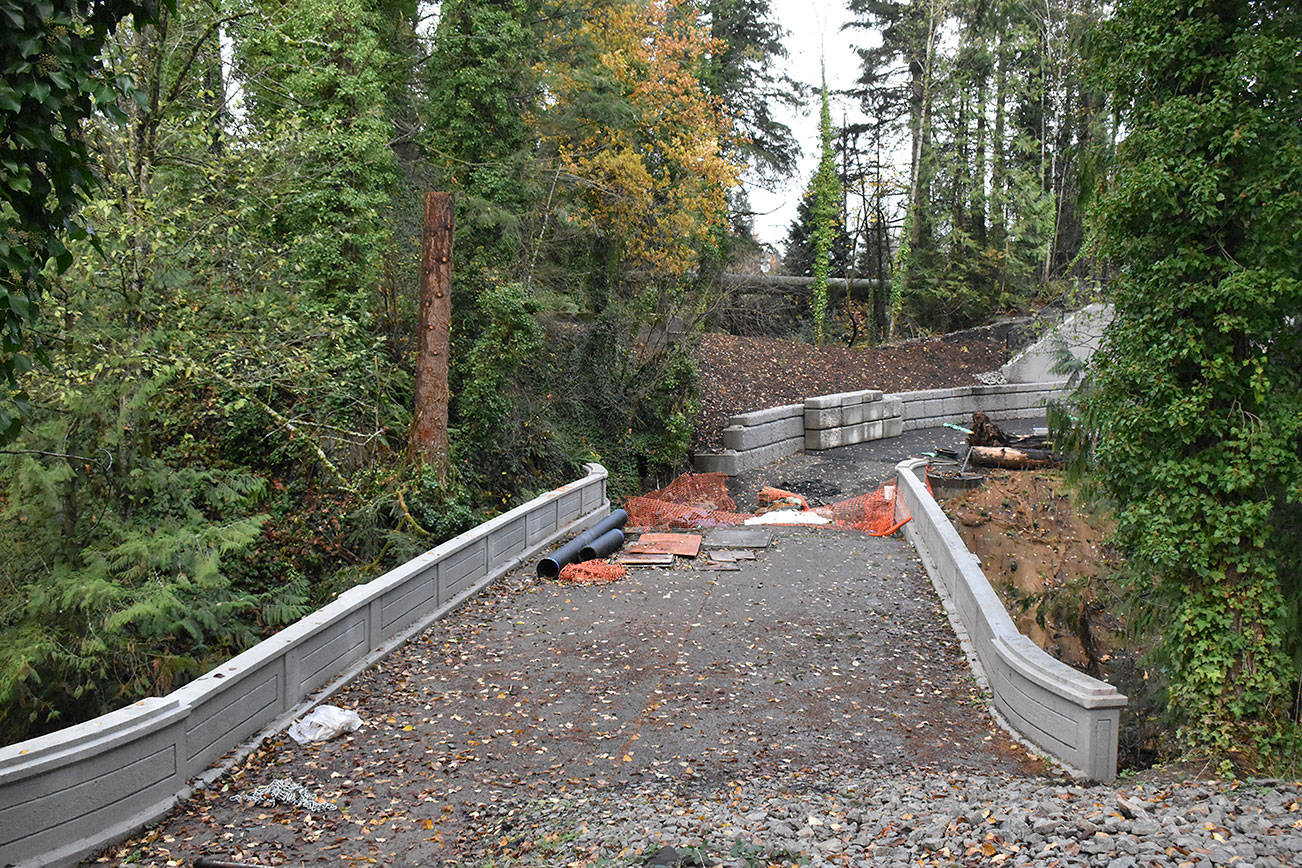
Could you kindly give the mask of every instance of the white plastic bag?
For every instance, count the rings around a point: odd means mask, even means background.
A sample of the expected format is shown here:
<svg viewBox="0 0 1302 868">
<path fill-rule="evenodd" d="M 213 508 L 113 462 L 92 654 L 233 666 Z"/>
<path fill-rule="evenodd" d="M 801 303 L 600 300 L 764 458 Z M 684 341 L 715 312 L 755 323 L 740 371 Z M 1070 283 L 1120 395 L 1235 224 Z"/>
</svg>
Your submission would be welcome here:
<svg viewBox="0 0 1302 868">
<path fill-rule="evenodd" d="M 288 730 L 288 735 L 301 745 L 330 740 L 346 732 L 354 732 L 362 726 L 362 720 L 355 711 L 343 709 L 332 705 L 319 705 L 307 715 L 292 724 Z"/>
</svg>

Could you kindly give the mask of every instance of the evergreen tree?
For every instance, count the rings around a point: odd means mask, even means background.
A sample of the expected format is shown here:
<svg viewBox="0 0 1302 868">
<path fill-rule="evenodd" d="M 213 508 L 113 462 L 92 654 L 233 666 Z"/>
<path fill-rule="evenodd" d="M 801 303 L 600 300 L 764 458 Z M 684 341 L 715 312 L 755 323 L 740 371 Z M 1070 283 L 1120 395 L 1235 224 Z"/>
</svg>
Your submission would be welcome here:
<svg viewBox="0 0 1302 868">
<path fill-rule="evenodd" d="M 772 19 L 771 0 L 705 0 L 703 7 L 709 18 L 711 35 L 720 43 L 719 50 L 711 53 L 703 78 L 707 88 L 726 105 L 736 121 L 738 135 L 733 142 L 742 158 L 760 178 L 788 175 L 794 168 L 799 148 L 790 128 L 774 114 L 781 106 L 794 107 L 798 102 L 798 88 L 794 82 L 776 72 L 778 61 L 787 56 L 782 41 L 785 31 Z"/>
<path fill-rule="evenodd" d="M 865 64 L 858 94 L 876 130 L 903 130 L 911 146 L 906 191 L 902 194 L 904 217 L 893 290 L 900 312 L 917 327 L 944 330 L 971 324 L 998 309 L 1023 305 L 1033 294 L 1048 298 L 1064 290 L 1062 278 L 1088 276 L 1093 261 L 1082 255 L 1081 200 L 1087 193 L 1094 144 L 1106 138 L 1101 100 L 1086 87 L 1078 72 L 1082 31 L 1098 10 L 1077 0 L 1060 0 L 1032 6 L 996 0 L 944 3 L 933 0 L 857 0 L 851 5 L 860 18 L 850 26 L 881 30 L 882 43 L 860 52 Z"/>
</svg>

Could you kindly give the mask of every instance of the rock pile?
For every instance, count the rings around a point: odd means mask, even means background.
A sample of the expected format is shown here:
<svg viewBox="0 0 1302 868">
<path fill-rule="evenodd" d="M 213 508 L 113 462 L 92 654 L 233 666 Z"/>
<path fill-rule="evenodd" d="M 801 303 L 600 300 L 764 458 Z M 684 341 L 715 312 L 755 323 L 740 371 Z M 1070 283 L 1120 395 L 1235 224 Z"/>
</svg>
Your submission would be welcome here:
<svg viewBox="0 0 1302 868">
<path fill-rule="evenodd" d="M 1259 784 L 1208 782 L 1087 786 L 1065 781 L 1006 776 L 841 777 L 826 769 L 798 779 L 729 783 L 707 792 L 679 793 L 667 782 L 606 798 L 594 796 L 537 807 L 526 827 L 551 829 L 545 838 L 522 836 L 513 855 L 526 864 L 658 865 L 658 854 L 674 853 L 673 864 L 735 867 L 795 864 L 899 866 L 967 865 L 1106 866 L 1273 866 L 1302 864 L 1302 784 Z"/>
</svg>

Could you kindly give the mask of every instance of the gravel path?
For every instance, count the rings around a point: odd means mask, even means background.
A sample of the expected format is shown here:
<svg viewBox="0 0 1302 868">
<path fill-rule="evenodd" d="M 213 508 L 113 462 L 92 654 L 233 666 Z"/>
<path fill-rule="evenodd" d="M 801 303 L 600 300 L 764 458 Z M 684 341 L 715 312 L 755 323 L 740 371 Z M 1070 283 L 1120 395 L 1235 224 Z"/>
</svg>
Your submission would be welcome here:
<svg viewBox="0 0 1302 868">
<path fill-rule="evenodd" d="M 358 711 L 366 725 L 348 738 L 302 748 L 280 737 L 240 766 L 233 777 L 188 803 L 148 834 L 111 855 L 109 861 L 135 852 L 144 865 L 208 854 L 265 864 L 338 863 L 342 858 L 396 865 L 454 862 L 477 865 L 513 839 L 490 820 L 539 805 L 583 799 L 615 809 L 639 792 L 715 793 L 734 781 L 799 782 L 830 766 L 889 777 L 923 772 L 1037 774 L 1045 767 L 993 724 L 941 607 L 908 543 L 847 532 L 783 529 L 770 547 L 732 573 L 688 567 L 640 570 L 612 585 L 587 589 L 541 582 L 527 570 L 517 571 L 358 678 L 331 701 Z M 306 786 L 340 810 L 306 817 L 300 809 L 272 809 L 231 799 L 282 777 Z"/>
<path fill-rule="evenodd" d="M 655 786 L 628 793 L 619 801 L 584 799 L 536 807 L 500 822 L 509 827 L 494 864 L 547 865 L 632 865 L 655 864 L 754 866 L 799 864 L 897 866 L 994 865 L 1079 866 L 1295 866 L 1302 863 L 1302 788 L 1298 784 L 1265 786 L 1188 782 L 1162 787 L 1141 784 L 1091 787 L 1012 776 L 912 774 L 890 777 L 822 771 L 781 781 L 765 780 L 730 783 L 706 793 L 685 794 Z"/>
</svg>

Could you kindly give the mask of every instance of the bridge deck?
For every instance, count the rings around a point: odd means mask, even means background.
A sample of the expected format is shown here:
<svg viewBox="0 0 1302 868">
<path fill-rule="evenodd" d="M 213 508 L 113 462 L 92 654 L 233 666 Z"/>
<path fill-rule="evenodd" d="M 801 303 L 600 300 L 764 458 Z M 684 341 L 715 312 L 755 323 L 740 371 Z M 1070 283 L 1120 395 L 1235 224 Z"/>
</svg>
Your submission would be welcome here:
<svg viewBox="0 0 1302 868">
<path fill-rule="evenodd" d="M 925 769 L 1034 773 L 1039 767 L 992 722 L 923 569 L 905 542 L 839 531 L 779 530 L 773 546 L 735 572 L 643 569 L 612 585 L 588 589 L 541 582 L 522 569 L 366 673 L 331 701 L 357 709 L 367 724 L 351 738 L 305 748 L 280 738 L 246 762 L 228 791 L 201 794 L 133 848 L 149 863 L 210 853 L 268 863 L 376 859 L 382 864 L 430 863 L 462 855 L 473 863 L 502 827 L 496 821 L 514 805 L 599 791 L 618 801 L 621 790 L 654 782 L 670 790 L 716 789 L 731 780 L 788 780 L 816 770 L 880 769 L 887 775 Z M 304 822 L 302 812 L 270 810 L 231 802 L 229 795 L 287 776 L 346 809 Z"/>
</svg>

